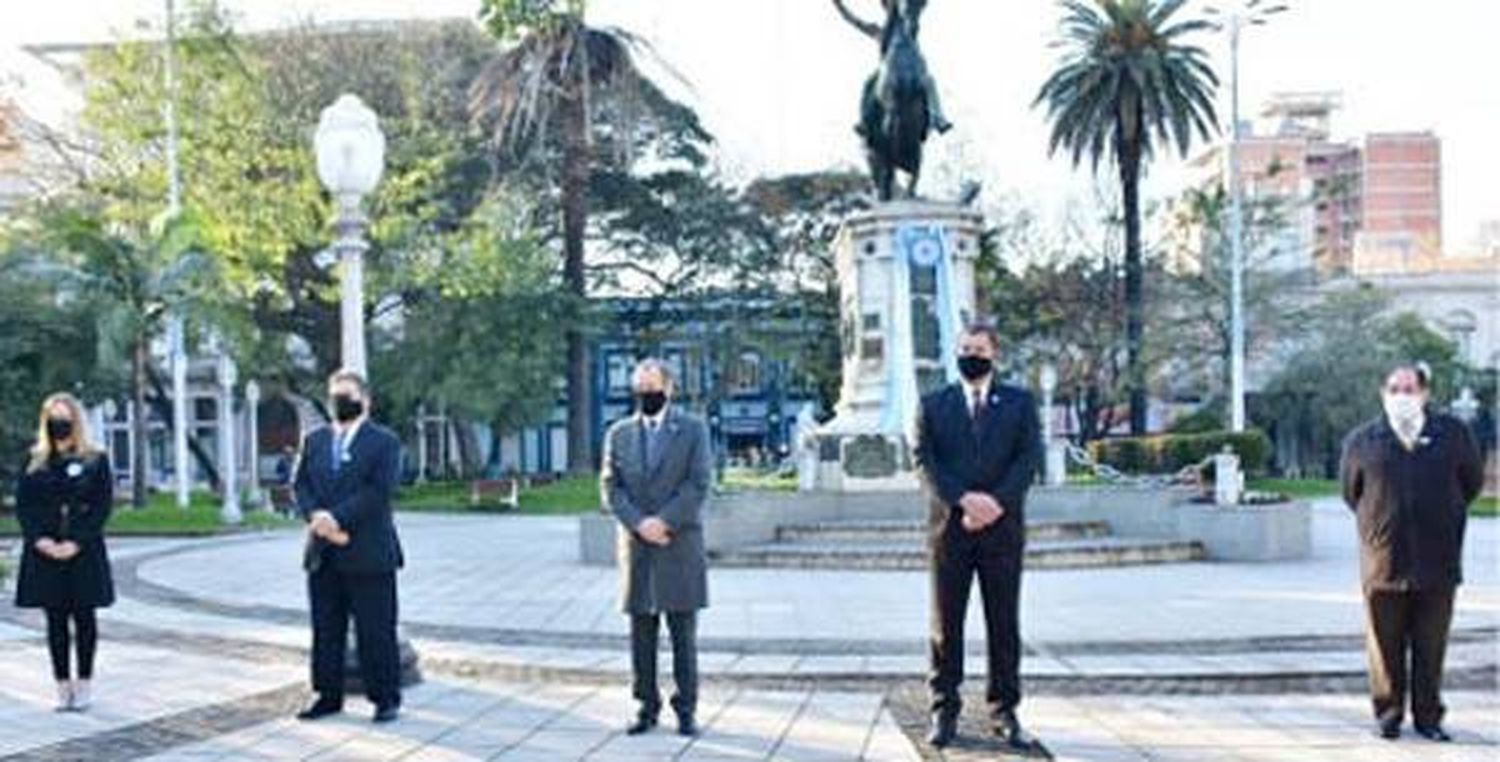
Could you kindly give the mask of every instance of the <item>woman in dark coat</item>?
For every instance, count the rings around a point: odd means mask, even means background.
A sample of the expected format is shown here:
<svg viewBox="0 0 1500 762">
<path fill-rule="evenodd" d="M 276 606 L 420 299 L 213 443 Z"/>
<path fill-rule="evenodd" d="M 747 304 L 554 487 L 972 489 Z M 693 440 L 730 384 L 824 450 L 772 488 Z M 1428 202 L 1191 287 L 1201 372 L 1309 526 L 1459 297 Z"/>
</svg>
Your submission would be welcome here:
<svg viewBox="0 0 1500 762">
<path fill-rule="evenodd" d="M 107 456 L 91 446 L 81 403 L 70 395 L 59 394 L 49 397 L 42 406 L 36 443 L 16 489 L 16 511 L 22 532 L 24 546 L 17 584 L 16 606 L 45 609 L 50 654 L 58 691 L 58 709 L 81 711 L 88 707 L 97 637 L 96 608 L 110 606 L 114 600 L 114 590 L 103 530 L 111 511 L 113 484 Z M 70 645 L 76 646 L 77 678 L 69 670 Z"/>
</svg>

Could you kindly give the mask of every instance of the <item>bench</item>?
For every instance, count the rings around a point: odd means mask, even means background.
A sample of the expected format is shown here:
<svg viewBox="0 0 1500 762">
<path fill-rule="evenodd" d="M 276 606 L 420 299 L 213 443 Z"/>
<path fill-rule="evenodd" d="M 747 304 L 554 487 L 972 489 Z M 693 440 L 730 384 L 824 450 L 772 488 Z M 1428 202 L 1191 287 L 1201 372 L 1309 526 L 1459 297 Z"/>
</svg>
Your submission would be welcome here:
<svg viewBox="0 0 1500 762">
<path fill-rule="evenodd" d="M 471 482 L 470 489 L 470 502 L 471 508 L 478 509 L 484 507 L 486 503 L 497 504 L 503 510 L 513 510 L 519 508 L 519 493 L 520 485 L 519 480 L 511 478 L 505 479 L 484 479 Z"/>
</svg>

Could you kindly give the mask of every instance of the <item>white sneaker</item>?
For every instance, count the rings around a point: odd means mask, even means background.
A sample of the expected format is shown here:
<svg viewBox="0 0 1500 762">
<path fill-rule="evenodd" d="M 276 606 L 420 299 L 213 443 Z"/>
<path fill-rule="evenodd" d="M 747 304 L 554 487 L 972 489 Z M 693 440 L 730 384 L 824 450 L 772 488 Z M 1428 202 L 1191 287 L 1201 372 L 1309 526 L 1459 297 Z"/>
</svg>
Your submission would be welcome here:
<svg viewBox="0 0 1500 762">
<path fill-rule="evenodd" d="M 63 680 L 57 682 L 57 702 L 55 710 L 60 712 L 72 710 L 74 698 L 72 685 L 69 681 Z"/>
<path fill-rule="evenodd" d="M 78 680 L 73 683 L 72 693 L 71 708 L 74 711 L 85 711 L 91 706 L 91 681 L 87 680 Z"/>
</svg>

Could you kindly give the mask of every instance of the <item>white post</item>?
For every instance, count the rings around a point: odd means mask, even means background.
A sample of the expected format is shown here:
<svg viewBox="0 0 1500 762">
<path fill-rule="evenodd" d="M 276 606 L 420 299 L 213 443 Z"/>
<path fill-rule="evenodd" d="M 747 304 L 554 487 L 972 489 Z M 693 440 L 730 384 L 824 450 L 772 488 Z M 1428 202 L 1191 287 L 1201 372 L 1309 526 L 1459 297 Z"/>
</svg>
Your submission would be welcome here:
<svg viewBox="0 0 1500 762">
<path fill-rule="evenodd" d="M 221 516 L 224 523 L 237 526 L 242 520 L 237 468 L 237 452 L 233 408 L 237 370 L 225 347 L 220 346 L 218 362 L 220 393 L 219 411 L 222 496 Z"/>
<path fill-rule="evenodd" d="M 418 455 L 417 460 L 418 468 L 417 483 L 426 483 L 428 468 L 428 460 L 426 432 L 426 413 L 425 404 L 421 404 L 418 409 L 416 418 Z"/>
<path fill-rule="evenodd" d="M 192 482 L 188 440 L 189 432 L 187 377 L 189 360 L 186 352 L 183 321 L 175 316 L 169 323 L 169 360 L 172 389 L 172 423 L 176 502 L 180 509 L 186 510 L 190 503 L 190 494 Z"/>
<path fill-rule="evenodd" d="M 1242 236 L 1242 213 L 1240 196 L 1238 148 L 1240 133 L 1238 98 L 1238 52 L 1241 19 L 1237 13 L 1229 17 L 1231 56 L 1231 136 L 1228 154 L 1228 190 L 1230 198 L 1229 220 L 1231 253 L 1231 311 L 1230 382 L 1231 428 L 1235 433 L 1245 430 L 1245 368 L 1245 320 L 1243 312 L 1243 273 L 1245 265 Z"/>
<path fill-rule="evenodd" d="M 261 391 L 259 385 L 254 379 L 245 384 L 245 397 L 248 423 L 247 427 L 249 458 L 247 467 L 249 500 L 251 505 L 259 506 L 263 500 L 259 487 L 259 441 L 258 406 L 261 400 Z"/>
<path fill-rule="evenodd" d="M 1243 489 L 1243 478 L 1238 457 L 1227 445 L 1223 451 L 1213 457 L 1215 476 L 1215 504 L 1221 507 L 1233 507 L 1239 505 Z"/>
<path fill-rule="evenodd" d="M 1063 443 L 1055 440 L 1054 423 L 1054 392 L 1057 382 L 1056 369 L 1050 362 L 1043 366 L 1039 375 L 1042 394 L 1042 438 L 1044 450 L 1044 483 L 1050 486 L 1058 486 L 1066 482 L 1066 467 L 1065 448 Z"/>
</svg>

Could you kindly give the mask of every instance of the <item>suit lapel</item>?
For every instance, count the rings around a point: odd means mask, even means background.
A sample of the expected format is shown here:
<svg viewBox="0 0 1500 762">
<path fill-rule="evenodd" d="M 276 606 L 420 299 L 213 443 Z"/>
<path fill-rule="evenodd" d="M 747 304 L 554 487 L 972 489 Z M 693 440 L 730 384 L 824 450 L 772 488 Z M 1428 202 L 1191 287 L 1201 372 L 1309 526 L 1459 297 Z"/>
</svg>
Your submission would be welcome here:
<svg viewBox="0 0 1500 762">
<path fill-rule="evenodd" d="M 668 459 L 679 437 L 681 428 L 680 421 L 676 412 L 669 411 L 662 423 L 662 430 L 658 432 L 657 457 L 654 464 L 648 463 L 647 468 L 649 476 L 654 477 Z"/>
</svg>

